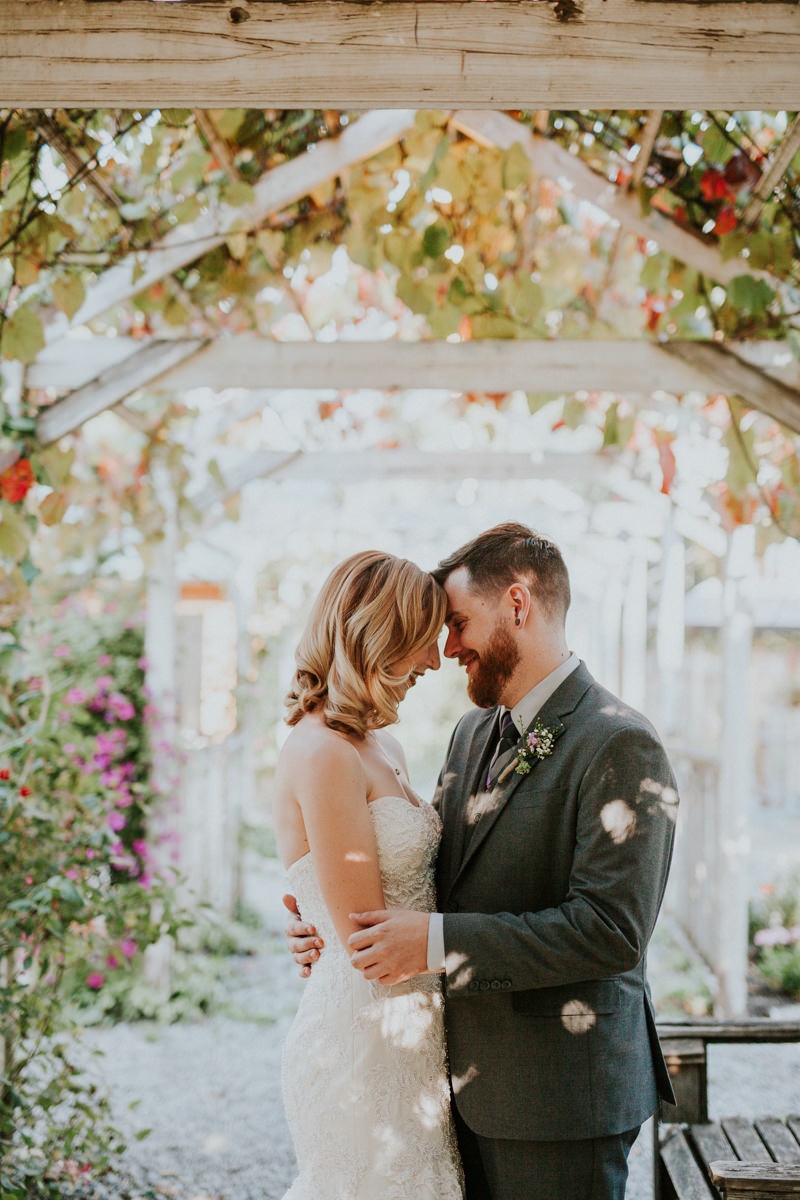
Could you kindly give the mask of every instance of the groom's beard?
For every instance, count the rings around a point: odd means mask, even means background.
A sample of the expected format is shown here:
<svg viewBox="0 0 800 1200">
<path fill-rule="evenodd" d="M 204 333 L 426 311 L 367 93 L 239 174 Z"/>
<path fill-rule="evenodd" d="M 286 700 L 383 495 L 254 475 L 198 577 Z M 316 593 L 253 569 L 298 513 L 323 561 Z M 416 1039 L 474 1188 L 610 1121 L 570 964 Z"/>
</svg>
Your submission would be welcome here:
<svg viewBox="0 0 800 1200">
<path fill-rule="evenodd" d="M 468 676 L 467 687 L 468 695 L 474 704 L 482 708 L 490 708 L 499 703 L 499 698 L 518 665 L 521 655 L 516 643 L 504 622 L 498 621 L 482 653 L 472 674 Z"/>
</svg>

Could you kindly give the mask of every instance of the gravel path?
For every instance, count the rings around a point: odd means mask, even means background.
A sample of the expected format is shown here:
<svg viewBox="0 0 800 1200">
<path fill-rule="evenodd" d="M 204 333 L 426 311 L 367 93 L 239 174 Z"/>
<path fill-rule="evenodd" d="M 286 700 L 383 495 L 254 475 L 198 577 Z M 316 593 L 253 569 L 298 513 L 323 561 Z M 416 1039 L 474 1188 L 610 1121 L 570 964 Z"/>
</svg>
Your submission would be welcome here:
<svg viewBox="0 0 800 1200">
<path fill-rule="evenodd" d="M 282 947 L 280 910 L 269 905 L 272 927 L 265 952 L 253 958 L 232 959 L 228 991 L 234 1013 L 172 1026 L 126 1025 L 87 1032 L 87 1044 L 106 1051 L 98 1072 L 109 1087 L 121 1126 L 132 1134 L 143 1128 L 153 1129 L 149 1138 L 131 1143 L 124 1164 L 126 1182 L 119 1181 L 105 1192 L 109 1198 L 166 1197 L 175 1200 L 280 1200 L 295 1174 L 294 1159 L 280 1099 L 280 1047 L 303 985 Z M 768 1111 L 800 1111 L 800 1045 L 774 1046 L 714 1047 L 710 1053 L 710 1106 L 712 1115 L 722 1116 L 735 1096 L 735 1111 L 752 1117 Z M 644 1128 L 632 1152 L 628 1200 L 652 1200 L 651 1127 Z M 279 897 L 280 881 L 276 878 L 274 891 Z"/>
</svg>

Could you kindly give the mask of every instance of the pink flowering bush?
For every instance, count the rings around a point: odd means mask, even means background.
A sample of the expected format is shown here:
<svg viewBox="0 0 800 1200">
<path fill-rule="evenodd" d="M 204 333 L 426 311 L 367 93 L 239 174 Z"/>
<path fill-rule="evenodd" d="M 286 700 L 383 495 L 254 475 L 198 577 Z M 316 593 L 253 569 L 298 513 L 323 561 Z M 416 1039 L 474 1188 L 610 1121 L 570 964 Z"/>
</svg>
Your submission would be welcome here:
<svg viewBox="0 0 800 1200">
<path fill-rule="evenodd" d="M 794 875 L 776 884 L 767 884 L 762 887 L 759 901 L 750 905 L 750 935 L 755 963 L 767 986 L 777 992 L 800 999 L 800 871 Z"/>
<path fill-rule="evenodd" d="M 173 898 L 173 881 L 155 869 L 147 817 L 156 800 L 150 781 L 150 753 L 140 631 L 134 628 L 109 629 L 104 622 L 76 621 L 76 637 L 68 637 L 69 621 L 61 622 L 57 636 L 37 653 L 22 653 L 17 645 L 0 651 L 0 1037 L 4 1067 L 0 1081 L 0 1193 L 4 1200 L 63 1195 L 64 1174 L 104 1171 L 121 1145 L 93 1084 L 81 1078 L 69 1054 L 76 1018 L 114 1015 L 128 990 L 138 985 L 144 948 L 180 927 Z"/>
</svg>

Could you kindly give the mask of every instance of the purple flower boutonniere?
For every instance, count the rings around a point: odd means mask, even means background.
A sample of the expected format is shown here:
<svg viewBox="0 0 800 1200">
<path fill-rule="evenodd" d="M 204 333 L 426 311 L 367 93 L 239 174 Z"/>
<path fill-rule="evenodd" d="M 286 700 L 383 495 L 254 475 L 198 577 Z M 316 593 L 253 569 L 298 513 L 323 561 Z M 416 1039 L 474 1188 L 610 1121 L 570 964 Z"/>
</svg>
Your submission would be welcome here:
<svg viewBox="0 0 800 1200">
<path fill-rule="evenodd" d="M 521 775 L 529 774 L 536 762 L 545 759 L 552 754 L 556 739 L 563 730 L 563 726 L 559 725 L 554 727 L 546 726 L 536 720 L 533 725 L 527 732 L 523 734 L 516 748 L 516 761 L 514 765 L 514 772 Z"/>
</svg>

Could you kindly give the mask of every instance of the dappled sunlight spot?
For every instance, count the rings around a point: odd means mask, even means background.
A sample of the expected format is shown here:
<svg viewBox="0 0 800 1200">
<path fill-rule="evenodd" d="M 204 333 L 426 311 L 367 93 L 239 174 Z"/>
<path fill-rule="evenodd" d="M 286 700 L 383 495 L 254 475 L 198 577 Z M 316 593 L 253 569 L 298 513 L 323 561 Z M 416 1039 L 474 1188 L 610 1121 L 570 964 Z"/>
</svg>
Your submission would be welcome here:
<svg viewBox="0 0 800 1200">
<path fill-rule="evenodd" d="M 225 1150 L 229 1147 L 229 1137 L 225 1134 L 217 1132 L 210 1134 L 204 1138 L 202 1148 L 204 1153 L 211 1155 L 219 1153 Z"/>
<path fill-rule="evenodd" d="M 381 1004 L 381 1018 L 380 1025 L 382 1041 L 401 1048 L 410 1050 L 423 1044 L 433 1022 L 435 1015 L 428 1002 L 427 993 L 420 996 L 414 1004 L 414 997 L 407 991 L 399 996 L 384 998 Z M 409 1013 L 409 1005 L 414 1009 L 413 1013 Z M 414 983 L 410 980 L 409 987 Z"/>
<path fill-rule="evenodd" d="M 677 818 L 678 796 L 677 791 L 669 785 L 665 785 L 656 780 L 647 777 L 641 781 L 640 790 L 641 798 L 650 797 L 656 800 L 658 808 L 674 822 Z"/>
<path fill-rule="evenodd" d="M 443 1106 L 448 1102 L 448 1096 L 444 1087 L 438 1090 L 424 1090 L 420 1092 L 414 1105 L 414 1113 L 421 1127 L 427 1130 L 434 1130 L 441 1127 Z"/>
<path fill-rule="evenodd" d="M 367 856 L 363 851 L 348 851 L 345 856 L 345 861 L 351 863 L 365 863 L 368 861 Z"/>
<path fill-rule="evenodd" d="M 445 962 L 445 970 L 453 987 L 462 987 L 467 985 L 472 979 L 474 975 L 474 967 L 467 965 L 467 956 L 460 952 L 451 952 L 446 955 Z"/>
<path fill-rule="evenodd" d="M 635 833 L 637 822 L 636 813 L 623 799 L 619 798 L 611 801 L 604 805 L 600 814 L 601 823 L 615 845 L 620 845 L 627 841 Z"/>
<path fill-rule="evenodd" d="M 479 1076 L 479 1070 L 475 1064 L 471 1064 L 467 1071 L 460 1075 L 452 1074 L 451 1079 L 454 1093 L 458 1094 Z"/>
<path fill-rule="evenodd" d="M 695 865 L 694 870 L 694 874 L 696 882 L 701 882 L 705 881 L 708 875 L 708 867 L 705 861 L 698 861 Z"/>
<path fill-rule="evenodd" d="M 612 716 L 622 716 L 626 711 L 620 703 L 610 703 L 603 706 L 600 711 L 601 711 L 603 715 Z"/>
<path fill-rule="evenodd" d="M 465 823 L 469 826 L 473 826 L 483 817 L 495 810 L 502 803 L 502 795 L 497 792 L 478 792 L 470 797 L 465 810 Z"/>
<path fill-rule="evenodd" d="M 586 1034 L 596 1025 L 596 1015 L 593 1009 L 583 1001 L 575 999 L 566 1002 L 563 1006 L 561 1012 L 562 1023 L 568 1032 L 575 1035 Z"/>
</svg>

